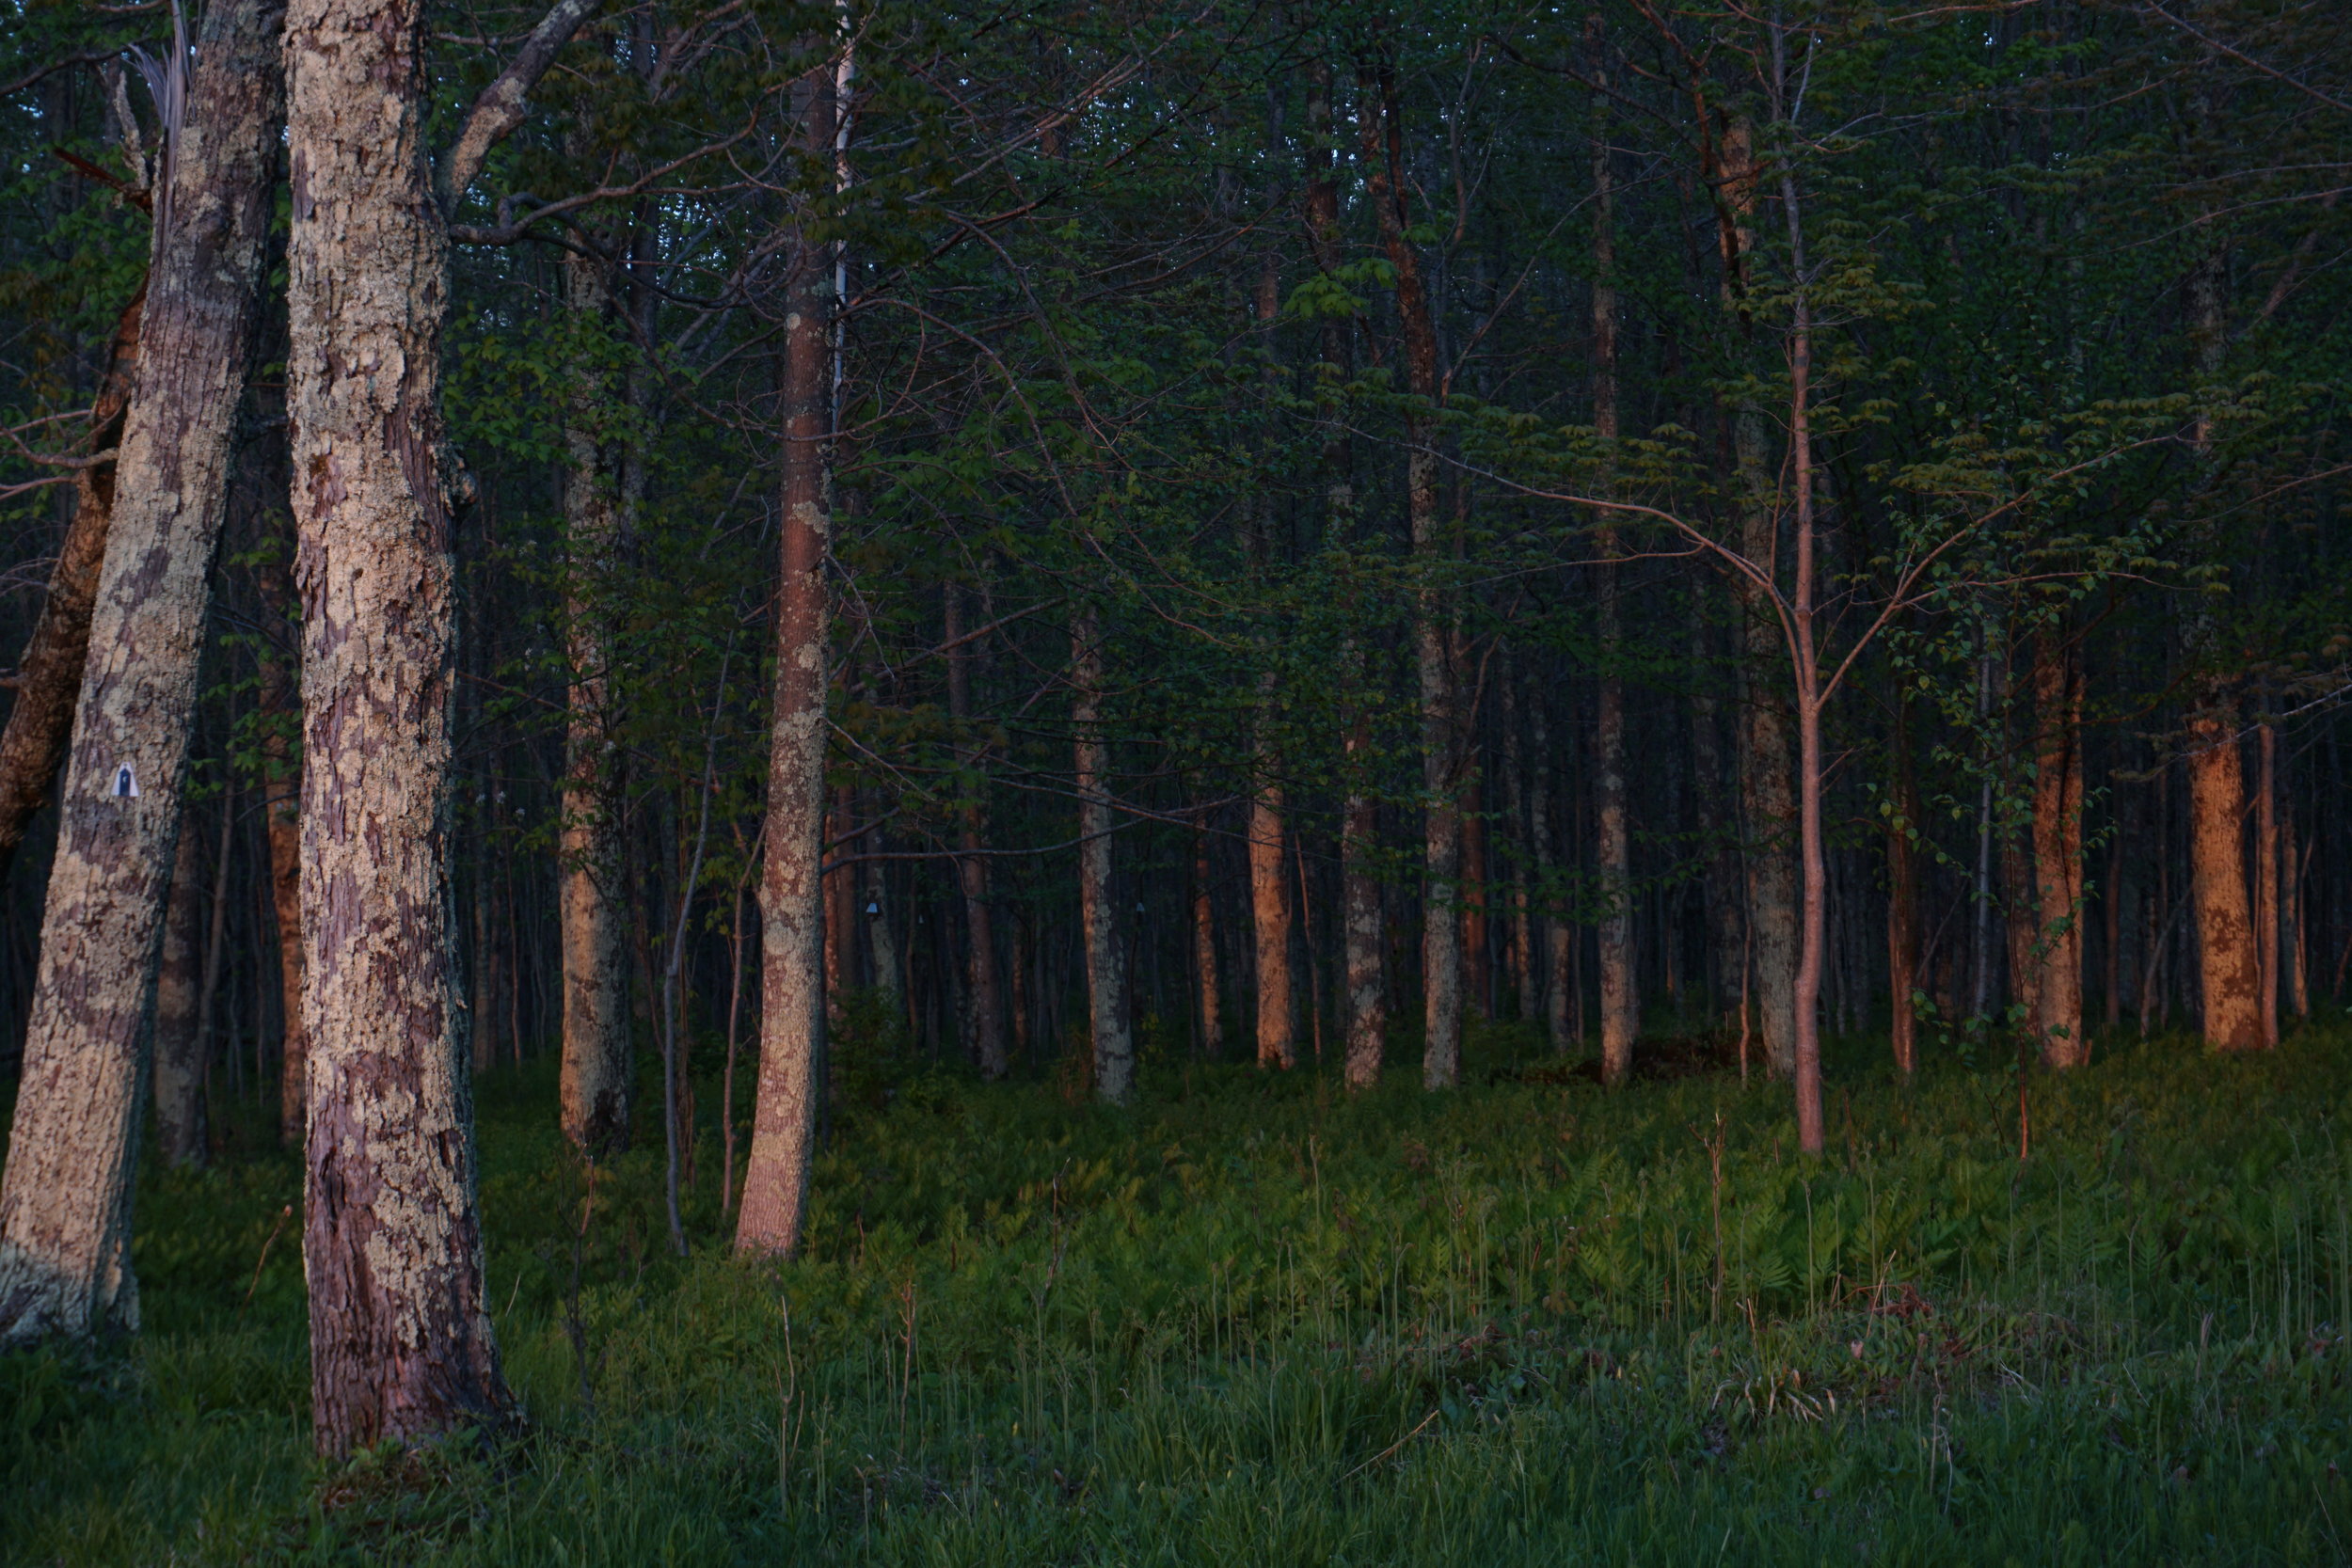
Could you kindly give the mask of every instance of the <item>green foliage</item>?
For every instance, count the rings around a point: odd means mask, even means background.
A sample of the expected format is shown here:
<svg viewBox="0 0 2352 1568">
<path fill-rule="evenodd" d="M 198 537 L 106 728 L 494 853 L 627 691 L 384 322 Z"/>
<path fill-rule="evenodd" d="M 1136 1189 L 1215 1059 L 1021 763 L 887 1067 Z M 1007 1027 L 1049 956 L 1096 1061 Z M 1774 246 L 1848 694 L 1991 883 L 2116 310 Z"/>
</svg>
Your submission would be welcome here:
<svg viewBox="0 0 2352 1568">
<path fill-rule="evenodd" d="M 983 1087 L 870 1041 L 878 1013 L 849 1032 L 807 1258 L 776 1269 L 723 1256 L 707 1074 L 684 1262 L 660 1243 L 658 1162 L 643 1148 L 589 1177 L 563 1153 L 544 1071 L 488 1081 L 482 1132 L 491 1291 L 506 1362 L 532 1422 L 511 1446 L 370 1455 L 328 1472 L 307 1459 L 300 1259 L 279 1212 L 296 1199 L 293 1161 L 147 1177 L 138 1245 L 148 1332 L 85 1360 L 51 1352 L 0 1358 L 0 1557 L 28 1562 L 1782 1562 L 1791 1560 L 2287 1563 L 2343 1560 L 2352 1284 L 2352 1179 L 2337 1127 L 2352 1099 L 2352 1030 L 2314 1026 L 2262 1060 L 2212 1058 L 2175 1039 L 2125 1048 L 2070 1079 L 2032 1082 L 2033 1159 L 2016 1161 L 2013 1080 L 1947 1067 L 1911 1087 L 1855 1070 L 1824 1163 L 1793 1156 L 1777 1087 L 1700 1076 L 1603 1096 L 1499 1027 L 1472 1041 L 1472 1088 L 1434 1100 L 1396 1083 L 1352 1101 L 1329 1078 L 1160 1060 L 1142 1110 L 1116 1114 L 1018 1085 Z"/>
</svg>

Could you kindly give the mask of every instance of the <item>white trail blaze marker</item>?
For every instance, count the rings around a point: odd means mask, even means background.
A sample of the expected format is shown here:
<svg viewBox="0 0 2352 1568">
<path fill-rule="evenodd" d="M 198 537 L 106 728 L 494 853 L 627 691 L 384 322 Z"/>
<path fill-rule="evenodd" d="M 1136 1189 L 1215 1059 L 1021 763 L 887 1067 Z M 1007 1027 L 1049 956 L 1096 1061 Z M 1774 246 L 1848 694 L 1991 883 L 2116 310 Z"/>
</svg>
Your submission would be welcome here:
<svg viewBox="0 0 2352 1568">
<path fill-rule="evenodd" d="M 114 772 L 109 794 L 114 798 L 136 799 L 140 795 L 132 766 L 126 762 L 119 764 Z"/>
</svg>

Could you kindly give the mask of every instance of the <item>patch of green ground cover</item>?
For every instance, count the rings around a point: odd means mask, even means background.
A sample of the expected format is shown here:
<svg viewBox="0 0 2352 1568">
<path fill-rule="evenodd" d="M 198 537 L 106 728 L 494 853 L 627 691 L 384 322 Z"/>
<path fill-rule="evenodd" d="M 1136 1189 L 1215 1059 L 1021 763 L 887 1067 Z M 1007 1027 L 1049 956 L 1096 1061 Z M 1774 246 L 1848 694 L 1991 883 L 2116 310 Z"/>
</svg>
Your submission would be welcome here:
<svg viewBox="0 0 2352 1568">
<path fill-rule="evenodd" d="M 2341 1126 L 2352 1089 L 2352 1029 L 2328 1024 L 2255 1060 L 2217 1059 L 2179 1039 L 2123 1046 L 2069 1081 L 2031 1078 L 2032 1160 L 2017 1162 L 2015 1077 L 1945 1065 L 1906 1089 L 1858 1042 L 1833 1072 L 1830 1159 L 1796 1157 L 1782 1089 L 1721 1074 L 1639 1085 L 1615 1097 L 1553 1072 L 1511 1029 L 1481 1034 L 1463 1092 L 1426 1098 L 1402 1066 L 1379 1093 L 1351 1101 L 1326 1076 L 1159 1065 L 1134 1112 L 1071 1104 L 1041 1084 L 985 1087 L 849 1042 L 834 1144 L 818 1174 L 808 1259 L 778 1270 L 723 1259 L 709 1116 L 687 1208 L 694 1255 L 672 1258 L 660 1216 L 659 1148 L 640 1148 L 593 1177 L 563 1156 L 548 1069 L 490 1078 L 481 1114 L 492 1294 L 508 1370 L 532 1423 L 499 1450 L 372 1456 L 328 1474 L 308 1461 L 302 1304 L 291 1158 L 145 1179 L 138 1250 L 148 1332 L 105 1354 L 0 1356 L 0 1554 L 19 1562 L 881 1563 L 2340 1562 L 2352 1556 L 2351 1463 L 2352 1182 Z"/>
</svg>

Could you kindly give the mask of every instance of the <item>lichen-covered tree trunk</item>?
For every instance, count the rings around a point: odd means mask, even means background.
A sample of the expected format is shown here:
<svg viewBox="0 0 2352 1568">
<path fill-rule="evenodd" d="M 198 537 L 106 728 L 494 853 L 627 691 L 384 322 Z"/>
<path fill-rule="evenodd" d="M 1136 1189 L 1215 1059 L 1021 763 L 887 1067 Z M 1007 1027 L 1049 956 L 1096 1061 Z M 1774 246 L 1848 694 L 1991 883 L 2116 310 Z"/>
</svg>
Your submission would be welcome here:
<svg viewBox="0 0 2352 1568">
<path fill-rule="evenodd" d="M 2244 868 L 2243 829 L 2246 802 L 2233 705 L 2222 692 L 2208 689 L 2190 718 L 2188 756 L 2190 857 L 2204 1037 L 2212 1046 L 2232 1051 L 2261 1049 L 2265 1044 L 2259 998 L 2259 960 Z"/>
<path fill-rule="evenodd" d="M 207 1152 L 207 1130 L 198 1005 L 199 953 L 197 927 L 201 917 L 202 898 L 197 835 L 180 832 L 165 916 L 165 926 L 153 1011 L 153 1091 L 158 1147 L 164 1160 L 175 1168 L 203 1164 Z"/>
<path fill-rule="evenodd" d="M 155 238 L 135 389 L 123 420 L 105 555 L 92 606 L 14 1119 L 0 1193 L 0 1344 L 137 1323 L 129 1251 L 133 1164 L 147 1083 L 146 1015 L 161 951 L 213 564 L 227 497 L 233 424 L 249 358 L 280 98 L 273 48 L 278 11 L 276 0 L 220 0 L 203 19 L 171 181 L 170 221 Z"/>
<path fill-rule="evenodd" d="M 803 238 L 787 286 L 782 385 L 785 417 L 781 458 L 780 578 L 775 611 L 776 654 L 760 902 L 762 919 L 761 1048 L 752 1141 L 736 1238 L 738 1253 L 790 1257 L 802 1241 L 825 1041 L 822 862 L 827 729 L 829 604 L 825 575 L 831 527 L 825 469 L 830 421 L 830 348 L 819 250 Z M 805 76 L 800 88 L 803 146 L 829 156 L 836 114 L 829 70 Z"/>
<path fill-rule="evenodd" d="M 414 1441 L 502 1421 L 508 1407 L 484 1298 L 470 1094 L 450 885 L 451 713 L 455 673 L 452 505 L 438 398 L 447 233 L 430 185 L 421 116 L 427 83 L 421 0 L 294 0 L 285 27 L 291 180 L 289 406 L 303 638 L 302 914 L 308 957 L 303 1017 L 310 1041 L 305 1222 L 314 1441 L 330 1458 L 382 1440 Z"/>
<path fill-rule="evenodd" d="M 2081 1066 L 2089 1057 L 2082 1001 L 2083 943 L 2081 681 L 2079 663 L 2058 627 L 2045 627 L 2038 634 L 2033 674 L 2037 747 L 2033 827 L 2033 873 L 2039 906 L 2039 973 L 2036 990 L 2036 1020 L 2043 1060 L 2055 1069 Z"/>
<path fill-rule="evenodd" d="M 612 411 L 597 349 L 615 309 L 610 261 L 574 253 L 564 257 L 565 301 L 583 345 L 566 412 L 564 501 L 567 556 L 565 760 L 559 849 L 559 916 L 562 967 L 561 1123 L 573 1147 L 594 1157 L 627 1146 L 632 1069 L 627 993 L 628 954 L 622 906 L 621 815 L 615 805 L 610 677 L 613 643 L 605 601 L 624 527 L 619 458 L 603 432 Z"/>
<path fill-rule="evenodd" d="M 0 730 L 0 877 L 5 877 L 31 819 L 47 801 L 66 752 L 83 676 L 91 613 L 105 549 L 116 486 L 115 465 L 100 464 L 76 471 L 74 510 L 51 574 L 41 611 L 20 659 L 15 696 L 5 730 Z M 100 393 L 94 403 L 86 444 L 94 451 L 119 446 L 121 425 L 135 384 L 146 293 L 144 282 L 119 320 Z"/>
<path fill-rule="evenodd" d="M 1109 1103 L 1123 1104 L 1132 1097 L 1135 1055 L 1128 1013 L 1127 974 L 1112 882 L 1113 812 L 1108 788 L 1109 751 L 1102 727 L 1101 706 L 1104 686 L 1099 621 L 1090 608 L 1078 612 L 1072 622 L 1074 786 L 1079 799 L 1079 890 L 1096 1094 Z"/>
</svg>

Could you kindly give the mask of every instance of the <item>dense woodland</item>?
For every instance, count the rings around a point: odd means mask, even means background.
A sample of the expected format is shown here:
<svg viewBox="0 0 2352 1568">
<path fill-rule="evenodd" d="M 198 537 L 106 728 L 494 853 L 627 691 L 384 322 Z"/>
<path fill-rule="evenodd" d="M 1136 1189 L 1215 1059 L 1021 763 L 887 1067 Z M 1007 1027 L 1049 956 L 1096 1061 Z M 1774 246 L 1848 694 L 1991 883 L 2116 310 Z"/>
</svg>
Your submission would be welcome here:
<svg viewBox="0 0 2352 1568">
<path fill-rule="evenodd" d="M 1834 1145 L 1844 1039 L 1907 1077 L 1949 1058 L 2012 1076 L 2014 1155 L 2032 1158 L 2036 1096 L 2117 1042 L 2187 1029 L 2222 1052 L 2265 1052 L 2344 994 L 2352 945 L 2343 728 L 2352 669 L 2352 461 L 2344 452 L 2352 14 L 2323 0 L 2006 0 L 1993 4 L 923 6 L 559 0 L 552 11 L 373 0 L 19 5 L 0 55 L 0 494 L 11 695 L 0 748 L 0 1070 L 17 1085 L 0 1209 L 0 1342 L 135 1329 L 135 1167 L 256 1159 L 268 1129 L 303 1156 L 312 1421 L 324 1453 L 499 1421 L 509 1406 L 485 1300 L 472 1101 L 491 1078 L 559 1060 L 561 1127 L 585 1166 L 655 1149 L 664 1245 L 788 1256 L 801 1244 L 816 1152 L 889 1064 L 937 1063 L 1041 1097 L 1143 1105 L 1204 1063 L 1456 1089 L 1466 1028 L 1516 1023 L 1559 1085 L 1708 1070 L 1771 1084 L 1799 1149 Z"/>
</svg>

